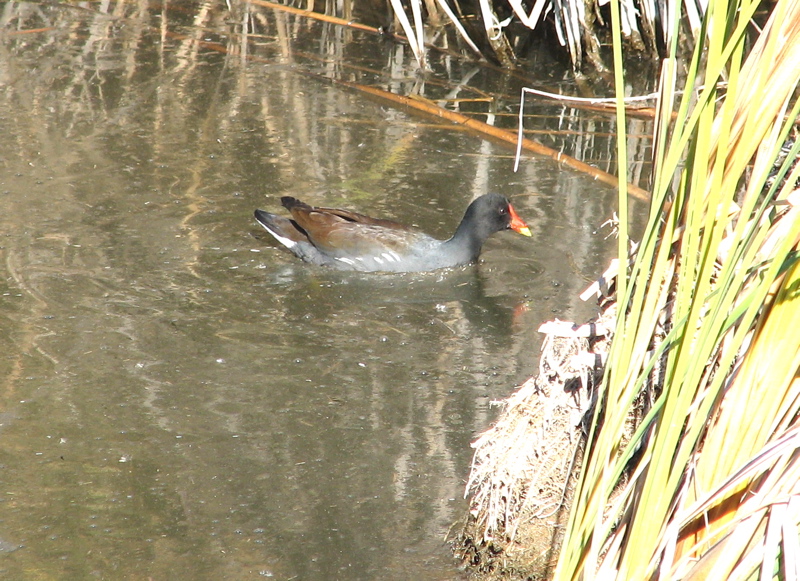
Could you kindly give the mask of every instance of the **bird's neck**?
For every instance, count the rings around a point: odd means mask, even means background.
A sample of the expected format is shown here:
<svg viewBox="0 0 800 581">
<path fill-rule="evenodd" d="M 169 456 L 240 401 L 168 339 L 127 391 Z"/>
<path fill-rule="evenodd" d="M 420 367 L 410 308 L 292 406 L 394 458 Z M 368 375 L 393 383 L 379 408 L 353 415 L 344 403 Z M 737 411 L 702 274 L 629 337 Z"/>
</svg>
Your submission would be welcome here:
<svg viewBox="0 0 800 581">
<path fill-rule="evenodd" d="M 486 239 L 486 237 L 480 235 L 469 221 L 463 220 L 452 237 L 442 244 L 450 252 L 458 253 L 464 260 L 473 261 L 479 256 L 482 246 Z"/>
</svg>

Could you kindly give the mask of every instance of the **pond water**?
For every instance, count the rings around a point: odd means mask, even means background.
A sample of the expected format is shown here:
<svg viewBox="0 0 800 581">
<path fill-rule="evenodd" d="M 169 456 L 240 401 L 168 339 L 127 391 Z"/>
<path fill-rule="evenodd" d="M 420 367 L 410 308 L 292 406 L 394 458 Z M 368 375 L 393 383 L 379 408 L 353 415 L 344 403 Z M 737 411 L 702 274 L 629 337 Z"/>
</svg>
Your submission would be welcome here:
<svg viewBox="0 0 800 581">
<path fill-rule="evenodd" d="M 615 207 L 615 191 L 543 158 L 527 158 L 515 174 L 510 150 L 304 74 L 313 72 L 395 88 L 425 84 L 432 94 L 467 76 L 485 93 L 519 90 L 508 76 L 458 59 L 434 61 L 434 72 L 423 83 L 403 47 L 357 32 L 260 7 L 217 3 L 86 2 L 67 5 L 14 3 L 3 4 L 0 38 L 0 254 L 4 274 L 0 283 L 0 442 L 0 577 L 11 579 L 454 579 L 463 576 L 444 538 L 466 509 L 463 497 L 473 440 L 498 414 L 491 401 L 505 397 L 537 370 L 538 324 L 552 318 L 585 320 L 594 310 L 576 297 L 607 264 L 616 244 L 601 227 Z M 251 217 L 256 207 L 279 212 L 278 196 L 291 194 L 317 205 L 339 206 L 410 222 L 442 238 L 450 235 L 470 199 L 489 190 L 507 195 L 534 231 L 531 239 L 506 231 L 489 239 L 479 265 L 414 276 L 346 273 L 307 266 L 279 248 Z M 565 130 L 562 147 L 606 159 L 610 141 L 599 137 L 576 144 L 572 130 L 605 120 L 566 116 L 555 107 L 541 126 Z M 537 66 L 554 84 L 571 75 Z"/>
</svg>

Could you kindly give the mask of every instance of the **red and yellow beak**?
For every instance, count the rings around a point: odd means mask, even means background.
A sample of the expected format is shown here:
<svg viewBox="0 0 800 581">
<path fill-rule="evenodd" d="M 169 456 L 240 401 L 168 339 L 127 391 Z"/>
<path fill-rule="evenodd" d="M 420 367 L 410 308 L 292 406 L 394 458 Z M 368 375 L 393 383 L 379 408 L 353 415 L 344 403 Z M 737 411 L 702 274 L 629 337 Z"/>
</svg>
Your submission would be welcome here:
<svg viewBox="0 0 800 581">
<path fill-rule="evenodd" d="M 519 233 L 523 235 L 528 237 L 532 236 L 532 235 L 528 226 L 520 217 L 516 212 L 510 204 L 509 207 L 509 212 L 511 219 L 510 228 Z"/>
</svg>

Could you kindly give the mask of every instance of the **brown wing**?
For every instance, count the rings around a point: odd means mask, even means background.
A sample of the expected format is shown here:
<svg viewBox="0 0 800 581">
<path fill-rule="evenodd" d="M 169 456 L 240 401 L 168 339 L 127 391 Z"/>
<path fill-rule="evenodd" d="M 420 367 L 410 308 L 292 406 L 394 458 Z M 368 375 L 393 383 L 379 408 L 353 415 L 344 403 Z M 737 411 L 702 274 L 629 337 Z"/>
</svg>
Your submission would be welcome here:
<svg viewBox="0 0 800 581">
<path fill-rule="evenodd" d="M 361 214 L 345 210 L 313 207 L 290 197 L 284 197 L 280 200 L 291 213 L 294 220 L 306 233 L 309 239 L 317 248 L 334 256 L 368 256 L 386 251 L 402 253 L 411 245 L 430 238 L 414 229 L 390 220 L 377 219 Z"/>
<path fill-rule="evenodd" d="M 322 216 L 335 216 L 351 222 L 363 224 L 368 224 L 405 231 L 409 230 L 413 231 L 413 228 L 392 220 L 375 218 L 349 210 L 321 207 L 313 207 L 291 196 L 285 196 L 281 198 L 282 205 L 293 214 L 296 220 L 297 218 L 296 212 L 309 217 L 312 213 L 317 213 L 320 215 L 314 217 L 315 220 L 326 221 Z"/>
<path fill-rule="evenodd" d="M 362 214 L 348 210 L 328 208 L 316 208 L 316 210 L 332 214 L 340 217 L 352 222 L 363 224 L 367 224 L 404 231 L 415 231 L 412 227 L 406 225 L 392 220 L 375 218 Z"/>
</svg>

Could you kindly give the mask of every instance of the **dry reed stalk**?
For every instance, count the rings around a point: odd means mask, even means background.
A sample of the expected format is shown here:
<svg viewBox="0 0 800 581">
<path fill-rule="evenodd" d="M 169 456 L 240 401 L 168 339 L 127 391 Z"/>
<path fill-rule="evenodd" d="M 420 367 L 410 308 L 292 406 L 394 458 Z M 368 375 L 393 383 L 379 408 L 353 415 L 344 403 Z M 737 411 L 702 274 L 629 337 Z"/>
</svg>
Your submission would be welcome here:
<svg viewBox="0 0 800 581">
<path fill-rule="evenodd" d="M 467 128 L 483 136 L 509 144 L 516 145 L 520 143 L 523 150 L 551 158 L 571 168 L 582 172 L 599 181 L 615 187 L 619 184 L 616 177 L 567 155 L 527 138 L 518 138 L 517 134 L 479 121 L 461 114 L 442 108 L 427 100 L 394 94 L 375 87 L 333 79 L 325 78 L 325 80 L 357 90 L 382 100 L 391 102 L 427 115 L 447 120 Z M 628 190 L 631 195 L 644 200 L 649 199 L 649 193 L 641 188 L 632 184 L 628 184 Z"/>
</svg>

